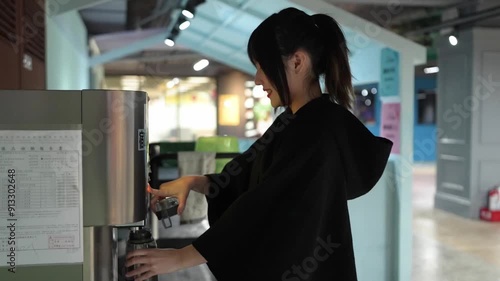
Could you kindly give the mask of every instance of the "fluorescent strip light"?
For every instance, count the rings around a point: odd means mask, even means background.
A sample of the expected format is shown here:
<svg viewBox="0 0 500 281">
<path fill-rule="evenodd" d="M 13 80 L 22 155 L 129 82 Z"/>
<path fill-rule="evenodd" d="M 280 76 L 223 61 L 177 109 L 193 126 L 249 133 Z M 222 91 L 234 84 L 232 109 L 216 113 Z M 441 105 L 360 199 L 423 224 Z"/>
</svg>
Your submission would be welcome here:
<svg viewBox="0 0 500 281">
<path fill-rule="evenodd" d="M 203 59 L 201 60 L 195 64 L 194 64 L 193 68 L 195 71 L 199 71 L 205 68 L 209 65 L 209 61 L 205 59 Z"/>
<path fill-rule="evenodd" d="M 439 67 L 435 66 L 436 67 L 430 67 L 424 68 L 424 73 L 427 74 L 431 74 L 438 73 L 439 71 Z"/>
</svg>

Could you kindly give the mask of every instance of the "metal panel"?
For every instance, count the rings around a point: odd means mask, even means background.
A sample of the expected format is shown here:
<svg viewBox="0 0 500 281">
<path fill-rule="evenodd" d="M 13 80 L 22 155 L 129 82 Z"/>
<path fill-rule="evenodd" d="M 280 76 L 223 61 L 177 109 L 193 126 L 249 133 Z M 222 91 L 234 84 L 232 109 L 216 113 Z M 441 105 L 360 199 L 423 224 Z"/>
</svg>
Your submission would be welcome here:
<svg viewBox="0 0 500 281">
<path fill-rule="evenodd" d="M 469 210 L 471 205 L 471 201 L 460 196 L 452 195 L 448 193 L 437 191 L 435 195 L 435 204 L 436 208 L 450 212 L 460 216 L 470 218 L 471 214 Z M 477 215 L 473 218 L 477 218 L 478 214 Z"/>
<path fill-rule="evenodd" d="M 81 91 L 16 91 L 2 90 L 0 93 L 0 118 L 1 122 L 0 129 L 5 130 L 13 129 L 22 130 L 53 130 L 79 128 L 81 123 Z M 9 272 L 0 264 L 0 280 L 20 281 L 29 280 L 70 280 L 81 281 L 83 277 L 82 272 L 82 264 L 50 264 L 52 265 L 18 266 L 15 275 Z"/>
<path fill-rule="evenodd" d="M 487 199 L 488 193 L 491 188 L 500 184 L 500 179 L 499 175 L 500 167 L 500 159 L 492 161 L 488 160 L 480 160 L 479 164 L 474 172 L 478 172 L 478 193 L 480 196 L 478 199 L 479 203 L 478 204 L 480 207 L 487 206 Z"/>
<path fill-rule="evenodd" d="M 118 263 L 118 254 L 117 235 L 118 229 L 110 226 L 101 226 L 99 227 L 88 227 L 84 228 L 84 255 L 83 280 L 88 281 L 118 281 L 119 272 Z"/>
<path fill-rule="evenodd" d="M 468 161 L 463 157 L 453 155 L 443 154 L 439 154 L 440 170 L 440 179 L 437 188 L 439 190 L 446 193 L 464 197 L 465 198 L 469 198 L 468 169 Z"/>
<path fill-rule="evenodd" d="M 471 179 L 473 190 L 471 193 L 472 199 L 471 213 L 477 217 L 480 209 L 485 206 L 485 198 L 487 198 L 488 190 L 495 184 L 500 184 L 498 165 L 500 158 L 498 124 L 500 114 L 498 109 L 500 105 L 500 74 L 498 66 L 500 62 L 500 47 L 498 40 L 500 33 L 499 29 L 481 28 L 475 28 L 472 32 L 474 37 L 473 40 L 474 47 L 473 54 L 474 61 L 473 68 L 474 73 L 472 77 L 473 85 L 473 94 L 472 98 L 478 106 L 472 106 L 473 118 L 471 126 L 472 137 L 471 144 L 472 160 Z"/>
<path fill-rule="evenodd" d="M 81 124 L 81 91 L 16 91 L 0 90 L 0 117 L 1 123 L 14 125 L 29 124 Z"/>
<path fill-rule="evenodd" d="M 67 264 L 69 265 L 31 266 L 18 266 L 15 274 L 8 272 L 6 268 L 0 266 L 0 280 L 4 281 L 27 281 L 34 280 L 38 281 L 53 280 L 60 280 L 83 281 L 83 269 L 82 264 Z"/>
<path fill-rule="evenodd" d="M 483 52 L 481 59 L 482 68 L 481 77 L 488 85 L 482 85 L 480 92 L 475 94 L 471 100 L 471 109 L 476 110 L 479 104 L 479 120 L 480 124 L 479 133 L 480 144 L 496 145 L 500 145 L 500 130 L 498 130 L 498 110 L 500 107 L 500 74 L 499 70 L 500 60 L 500 51 L 495 52 Z M 481 83 L 485 83 L 482 80 Z"/>
<path fill-rule="evenodd" d="M 440 89 L 442 94 L 438 96 L 440 105 L 442 124 L 441 128 L 445 131 L 444 137 L 456 140 L 464 140 L 468 144 L 468 125 L 470 124 L 471 116 L 470 112 L 466 112 L 463 107 L 464 102 L 470 94 L 470 88 L 467 87 L 470 79 L 470 60 L 467 54 L 457 54 L 455 55 L 449 55 L 442 59 L 442 64 L 439 65 L 446 67 L 444 72 L 440 73 L 442 85 Z"/>
<path fill-rule="evenodd" d="M 394 5 L 407 6 L 412 6 L 435 7 L 444 7 L 457 4 L 462 0 L 400 0 L 392 2 L 385 0 L 326 0 L 327 2 L 335 4 L 345 3 L 348 4 L 363 4 L 378 5 L 390 7 Z"/>
<path fill-rule="evenodd" d="M 147 94 L 143 92 L 111 91 L 82 91 L 82 105 L 84 109 L 82 117 L 83 131 L 83 174 L 87 176 L 83 177 L 83 216 L 84 226 L 118 225 L 135 223 L 145 219 L 147 202 L 146 189 L 147 182 L 146 167 L 146 153 L 147 139 L 141 139 L 141 132 L 146 131 Z"/>
<path fill-rule="evenodd" d="M 470 98 L 472 89 L 471 58 L 472 47 L 470 34 L 461 34 L 461 41 L 459 45 L 452 47 L 448 42 L 448 38 L 443 36 L 440 43 L 440 53 L 439 64 L 441 69 L 438 84 L 438 127 L 441 133 L 438 143 L 437 176 L 437 191 L 435 197 L 435 207 L 444 210 L 468 217 L 470 216 L 471 194 L 471 168 L 471 125 L 473 112 L 466 109 L 466 101 Z"/>
</svg>

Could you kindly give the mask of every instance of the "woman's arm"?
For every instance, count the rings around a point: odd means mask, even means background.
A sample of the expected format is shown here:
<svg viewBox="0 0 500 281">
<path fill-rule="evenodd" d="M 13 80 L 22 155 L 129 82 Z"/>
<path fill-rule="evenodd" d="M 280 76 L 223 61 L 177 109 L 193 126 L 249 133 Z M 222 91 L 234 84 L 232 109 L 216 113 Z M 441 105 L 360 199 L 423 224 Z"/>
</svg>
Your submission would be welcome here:
<svg viewBox="0 0 500 281">
<path fill-rule="evenodd" d="M 127 277 L 134 277 L 134 280 L 139 281 L 147 280 L 151 277 L 161 274 L 170 273 L 206 263 L 207 262 L 195 248 L 191 244 L 181 249 L 143 249 L 134 251 L 128 254 L 127 257 L 126 267 L 130 267 L 134 265 L 140 265 L 139 267 L 131 271 L 126 274 Z"/>
<path fill-rule="evenodd" d="M 185 176 L 185 180 L 187 181 L 187 185 L 189 186 L 191 190 L 207 195 L 209 191 L 210 181 L 208 177 L 206 176 Z"/>
<path fill-rule="evenodd" d="M 205 258 L 191 245 L 186 246 L 186 247 L 179 249 L 179 257 L 182 269 L 183 268 L 188 268 L 206 263 L 207 262 Z"/>
</svg>

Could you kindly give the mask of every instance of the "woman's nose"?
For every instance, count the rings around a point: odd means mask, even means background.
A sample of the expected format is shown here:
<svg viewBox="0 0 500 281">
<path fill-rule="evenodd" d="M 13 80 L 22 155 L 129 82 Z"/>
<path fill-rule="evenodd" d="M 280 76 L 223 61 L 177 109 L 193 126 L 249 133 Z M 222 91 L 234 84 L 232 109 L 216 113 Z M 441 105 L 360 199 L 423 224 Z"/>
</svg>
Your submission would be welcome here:
<svg viewBox="0 0 500 281">
<path fill-rule="evenodd" d="M 254 79 L 255 85 L 258 86 L 262 85 L 261 79 L 256 75 Z"/>
</svg>

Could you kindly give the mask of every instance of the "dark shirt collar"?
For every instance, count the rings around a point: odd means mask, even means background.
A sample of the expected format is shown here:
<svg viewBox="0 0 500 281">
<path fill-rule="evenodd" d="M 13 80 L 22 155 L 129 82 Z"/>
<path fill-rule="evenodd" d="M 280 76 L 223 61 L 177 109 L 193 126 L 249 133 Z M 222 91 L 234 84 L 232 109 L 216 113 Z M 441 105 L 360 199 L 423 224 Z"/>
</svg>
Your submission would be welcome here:
<svg viewBox="0 0 500 281">
<path fill-rule="evenodd" d="M 315 98 L 311 100 L 307 103 L 298 109 L 295 113 L 295 115 L 302 114 L 311 110 L 314 110 L 315 106 L 319 104 L 322 104 L 326 102 L 331 102 L 329 94 L 323 94 L 319 97 Z M 289 106 L 288 108 L 287 106 L 286 111 L 288 114 L 292 114 L 292 111 Z"/>
</svg>

